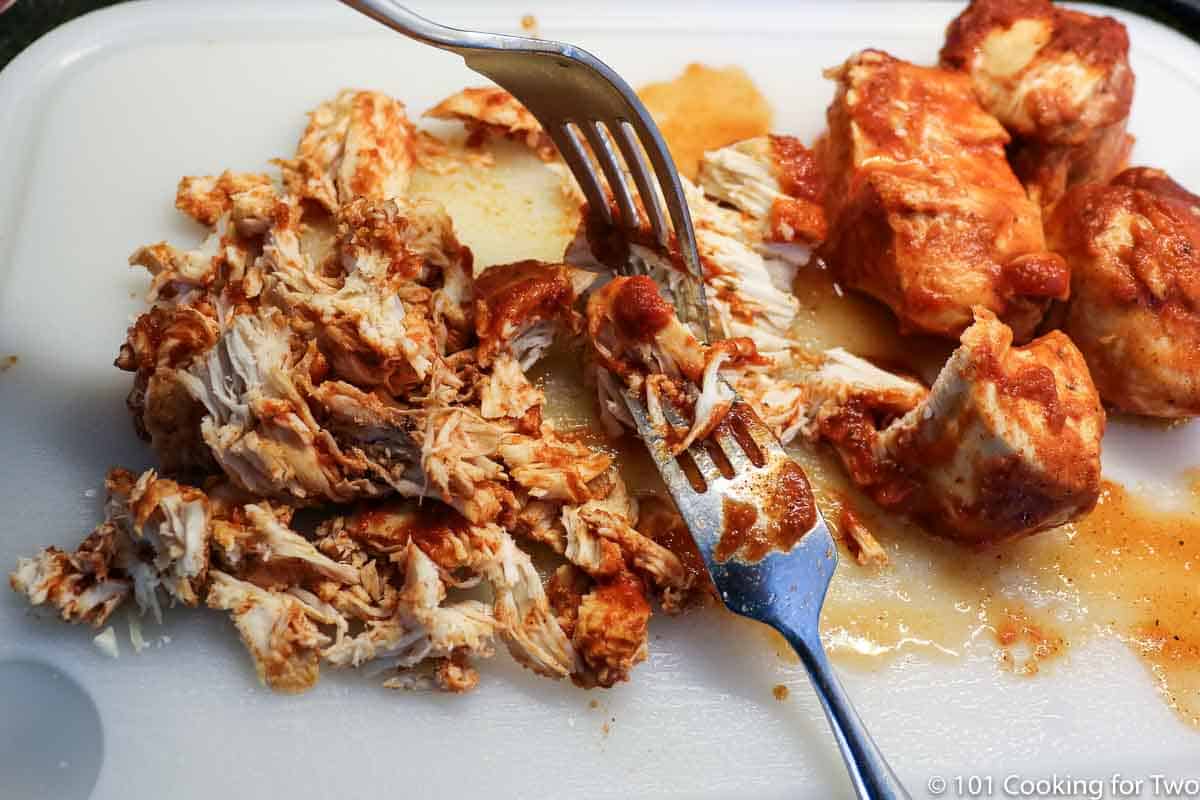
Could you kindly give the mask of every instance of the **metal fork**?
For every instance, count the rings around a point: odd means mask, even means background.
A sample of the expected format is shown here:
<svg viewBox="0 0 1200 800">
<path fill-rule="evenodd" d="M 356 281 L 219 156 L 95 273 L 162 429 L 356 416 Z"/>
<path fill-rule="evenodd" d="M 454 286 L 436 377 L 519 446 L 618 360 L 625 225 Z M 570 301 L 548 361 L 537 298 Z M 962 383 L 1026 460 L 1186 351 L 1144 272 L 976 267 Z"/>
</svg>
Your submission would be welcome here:
<svg viewBox="0 0 1200 800">
<path fill-rule="evenodd" d="M 662 249 L 677 248 L 690 275 L 673 294 L 679 316 L 707 341 L 708 316 L 694 231 L 678 174 L 656 125 L 630 86 L 607 65 L 580 48 L 550 41 L 453 29 L 425 20 L 392 0 L 341 0 L 346 4 L 409 37 L 461 55 L 467 65 L 509 91 L 535 115 L 569 166 L 591 207 L 604 223 L 632 234 L 644 231 L 646 221 Z M 707 443 L 720 448 L 724 463 L 718 463 L 701 442 L 686 451 L 697 473 L 689 477 L 650 418 L 641 397 L 627 392 L 626 400 L 639 430 L 699 548 L 725 605 L 736 613 L 769 624 L 787 638 L 806 667 L 832 728 L 859 798 L 909 798 L 853 709 L 823 650 L 818 627 L 821 606 L 838 561 L 836 545 L 818 511 L 815 523 L 789 552 L 773 552 L 753 564 L 740 558 L 718 558 L 721 535 L 730 525 L 728 500 L 760 506 L 762 485 L 790 458 L 771 432 L 734 393 L 735 417 L 749 439 L 744 447 L 728 426 L 721 426 Z M 664 408 L 672 424 L 685 424 L 676 409 Z M 627 174 L 636 188 L 641 207 L 630 190 Z M 643 152 L 653 167 L 653 180 Z"/>
</svg>

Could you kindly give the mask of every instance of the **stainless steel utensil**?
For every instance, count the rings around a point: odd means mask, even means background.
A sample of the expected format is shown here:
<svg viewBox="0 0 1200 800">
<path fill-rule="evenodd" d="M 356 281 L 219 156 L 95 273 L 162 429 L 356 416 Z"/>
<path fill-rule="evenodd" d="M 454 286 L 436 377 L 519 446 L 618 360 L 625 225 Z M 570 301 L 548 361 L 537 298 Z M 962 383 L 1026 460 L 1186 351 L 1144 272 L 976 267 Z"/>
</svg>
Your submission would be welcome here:
<svg viewBox="0 0 1200 800">
<path fill-rule="evenodd" d="M 657 127 L 633 90 L 619 75 L 592 55 L 574 46 L 550 41 L 453 29 L 429 21 L 391 0 L 342 0 L 345 4 L 413 39 L 459 54 L 468 65 L 510 92 L 536 116 L 572 171 L 591 207 L 606 223 L 632 233 L 643 230 L 643 212 L 661 248 L 669 248 L 672 235 L 690 275 L 673 293 L 680 319 L 707 334 L 708 316 L 694 231 L 677 172 Z M 725 605 L 734 612 L 771 625 L 788 639 L 806 667 L 829 720 L 859 798 L 884 799 L 909 797 L 858 717 L 826 657 L 819 635 L 820 610 L 838 559 L 836 545 L 818 511 L 815 523 L 788 552 L 771 552 L 755 563 L 717 556 L 721 535 L 731 526 L 730 508 L 761 505 L 762 484 L 771 482 L 790 458 L 770 431 L 735 394 L 733 414 L 749 441 L 745 445 L 725 426 L 707 441 L 720 449 L 727 464 L 719 464 L 701 442 L 685 451 L 701 476 L 695 485 L 649 419 L 641 397 L 627 392 L 626 400 L 637 426 L 701 552 Z M 666 409 L 676 422 L 683 423 L 674 409 Z M 653 166 L 653 180 L 642 151 Z M 637 189 L 636 200 L 626 176 Z M 615 199 L 615 214 L 607 197 Z"/>
</svg>

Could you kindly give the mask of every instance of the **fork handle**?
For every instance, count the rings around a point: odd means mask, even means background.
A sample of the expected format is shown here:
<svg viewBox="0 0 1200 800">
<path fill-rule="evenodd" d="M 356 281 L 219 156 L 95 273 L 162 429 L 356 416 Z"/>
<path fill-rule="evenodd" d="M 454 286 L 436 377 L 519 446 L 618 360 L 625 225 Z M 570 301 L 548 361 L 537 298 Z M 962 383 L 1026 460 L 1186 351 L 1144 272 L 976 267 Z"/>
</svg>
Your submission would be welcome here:
<svg viewBox="0 0 1200 800">
<path fill-rule="evenodd" d="M 862 800 L 910 800 L 910 796 L 887 762 L 854 709 L 828 659 L 815 629 L 798 631 L 785 626 L 776 627 L 790 643 L 809 673 L 811 683 L 822 705 L 844 760 L 857 796 Z"/>
<path fill-rule="evenodd" d="M 433 46 L 465 55 L 464 50 L 480 49 L 489 50 L 503 50 L 517 48 L 537 50 L 546 49 L 539 40 L 458 29 L 436 23 L 417 14 L 395 0 L 340 0 L 343 4 L 409 37 Z"/>
</svg>

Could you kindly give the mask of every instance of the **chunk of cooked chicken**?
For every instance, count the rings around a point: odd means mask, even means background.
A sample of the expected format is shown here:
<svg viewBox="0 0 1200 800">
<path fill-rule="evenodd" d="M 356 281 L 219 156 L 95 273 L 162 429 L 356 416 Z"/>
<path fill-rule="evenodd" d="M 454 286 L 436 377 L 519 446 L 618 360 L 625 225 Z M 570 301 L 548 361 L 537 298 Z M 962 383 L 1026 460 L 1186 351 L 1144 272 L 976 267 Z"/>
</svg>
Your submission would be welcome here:
<svg viewBox="0 0 1200 800">
<path fill-rule="evenodd" d="M 1061 327 L 1082 352 L 1103 401 L 1118 409 L 1137 414 L 1173 418 L 1200 415 L 1200 199 L 1159 170 L 1135 167 L 1120 174 L 1109 184 L 1092 184 L 1073 188 L 1062 200 L 1047 223 L 1047 237 L 1052 247 L 1066 258 L 1072 269 L 1072 293 Z"/>
<path fill-rule="evenodd" d="M 589 448 L 585 444 L 557 434 L 547 426 L 543 426 L 539 437 L 515 433 L 504 434 L 500 442 L 499 453 L 514 481 L 525 489 L 532 498 L 567 501 L 581 504 L 594 496 L 589 484 L 611 466 L 613 458 L 607 453 Z"/>
<path fill-rule="evenodd" d="M 858 407 L 876 419 L 893 419 L 906 413 L 925 399 L 929 391 L 916 380 L 888 372 L 840 348 L 833 348 L 818 356 L 809 356 L 785 377 L 770 369 L 745 370 L 732 378 L 732 385 L 784 444 L 798 437 L 811 441 L 819 439 L 823 421 L 851 406 Z"/>
<path fill-rule="evenodd" d="M 821 200 L 821 181 L 816 156 L 793 136 L 769 135 L 745 140 L 732 145 L 705 153 L 700 163 L 698 183 L 706 195 L 732 206 L 760 223 L 760 237 L 765 241 L 780 243 L 798 242 L 813 246 L 820 244 L 826 236 L 826 222 Z"/>
<path fill-rule="evenodd" d="M 984 108 L 998 119 L 1013 136 L 1013 166 L 1033 197 L 1045 207 L 1052 206 L 1070 186 L 1083 182 L 1106 181 L 1124 166 L 1132 139 L 1124 132 L 1133 96 L 1134 76 L 1128 64 L 1129 37 L 1123 25 L 1115 19 L 1057 7 L 1049 0 L 975 0 L 950 24 L 940 59 L 946 67 L 966 71 Z"/>
<path fill-rule="evenodd" d="M 237 173 L 227 170 L 216 176 L 190 176 L 182 178 L 178 185 L 175 203 L 176 208 L 204 225 L 215 226 L 222 216 L 231 212 L 234 206 L 234 197 L 247 193 L 253 194 L 264 189 L 272 190 L 272 181 L 268 175 L 257 173 Z M 254 235 L 252 231 L 240 231 L 245 235 Z"/>
<path fill-rule="evenodd" d="M 648 653 L 647 632 L 651 611 L 641 579 L 625 570 L 610 578 L 602 579 L 581 598 L 576 613 L 573 642 L 587 668 L 573 677 L 583 686 L 595 685 L 609 687 L 620 681 L 626 681 L 633 667 L 646 659 Z"/>
<path fill-rule="evenodd" d="M 330 643 L 330 639 L 318 629 L 307 606 L 293 595 L 265 590 L 218 570 L 213 570 L 207 600 L 208 607 L 229 611 L 241 637 L 254 662 L 260 681 L 277 691 L 298 692 L 312 687 L 318 681 L 320 650 Z"/>
<path fill-rule="evenodd" d="M 465 124 L 470 134 L 468 145 L 479 146 L 486 135 L 501 135 L 523 143 L 545 161 L 557 159 L 557 150 L 535 116 L 508 92 L 497 87 L 479 87 L 465 89 L 446 98 L 424 114 L 433 118 L 458 120 Z"/>
<path fill-rule="evenodd" d="M 189 368 L 215 344 L 219 331 L 216 320 L 195 307 L 158 305 L 141 315 L 128 330 L 126 339 L 115 362 L 116 367 L 135 373 L 134 383 L 127 397 L 126 403 L 140 437 L 150 442 L 164 469 L 171 471 L 190 468 L 208 468 L 213 462 L 199 431 L 204 408 L 184 390 L 177 380 L 177 370 Z"/>
<path fill-rule="evenodd" d="M 139 607 L 152 609 L 156 617 L 161 617 L 155 589 L 160 586 L 171 600 L 193 607 L 199 602 L 209 567 L 210 510 L 207 496 L 197 489 L 159 478 L 153 470 L 146 471 L 134 481 L 131 473 L 114 468 L 106 479 L 109 494 L 107 515 L 121 526 L 138 555 L 125 559 L 125 569 L 133 577 Z"/>
<path fill-rule="evenodd" d="M 8 577 L 12 590 L 25 595 L 31 605 L 48 604 L 56 609 L 63 620 L 71 623 L 86 622 L 98 628 L 104 625 L 112 613 L 132 592 L 132 581 L 128 578 L 109 574 L 109 568 L 114 558 L 119 532 L 114 523 L 106 522 L 96 528 L 73 553 L 68 553 L 50 546 L 31 558 L 19 558 L 15 569 Z"/>
<path fill-rule="evenodd" d="M 478 276 L 475 282 L 475 328 L 479 340 L 478 355 L 481 365 L 488 366 L 501 353 L 508 352 L 517 360 L 522 369 L 528 369 L 540 358 L 553 341 L 559 328 L 569 334 L 577 334 L 581 327 L 581 319 L 574 307 L 579 286 L 590 282 L 591 277 L 563 264 L 552 264 L 535 261 L 525 261 L 511 264 L 493 266 Z"/>
<path fill-rule="evenodd" d="M 238 315 L 203 361 L 178 375 L 188 392 L 204 405 L 207 413 L 201 424 L 201 434 L 221 468 L 235 483 L 253 494 L 301 502 L 340 501 L 386 493 L 387 487 L 363 474 L 366 466 L 343 455 L 332 435 L 318 424 L 302 392 L 313 348 L 300 360 L 292 351 L 293 335 L 283 315 L 272 310 L 253 315 Z"/>
<path fill-rule="evenodd" d="M 1127 165 L 1134 138 L 1126 133 L 1124 121 L 1097 131 L 1093 137 L 1081 145 L 1048 144 L 1042 142 L 1019 139 L 1009 148 L 1009 160 L 1032 200 L 1042 205 L 1044 216 L 1048 214 L 1071 186 L 1107 181 Z"/>
<path fill-rule="evenodd" d="M 16 571 L 9 576 L 13 590 L 24 593 L 33 605 L 52 603 L 67 622 L 87 621 L 101 626 L 113 610 L 132 593 L 143 613 L 148 610 L 161 620 L 158 590 L 163 589 L 171 601 L 196 606 L 206 581 L 209 566 L 210 510 L 207 497 L 200 490 L 158 477 L 152 469 L 137 477 L 122 468 L 111 468 L 106 478 L 107 497 L 104 519 L 72 554 L 51 547 L 32 558 L 20 559 Z"/>
<path fill-rule="evenodd" d="M 1100 451 L 1106 418 L 1081 353 L 1063 333 L 1054 331 L 1022 347 L 1012 347 L 1012 332 L 982 308 L 922 403 L 881 432 L 873 450 L 884 477 L 893 468 L 920 488 L 903 503 L 929 522 L 934 529 L 966 542 L 994 541 L 1058 526 L 1089 512 L 1099 497 L 1101 472 Z"/>
<path fill-rule="evenodd" d="M 706 436 L 721 420 L 733 401 L 733 394 L 720 378 L 720 369 L 763 362 L 752 340 L 745 338 L 725 340 L 703 347 L 659 292 L 657 284 L 648 276 L 615 278 L 590 296 L 587 309 L 588 340 L 599 366 L 621 379 L 629 389 L 643 395 L 653 424 L 660 428 L 677 453 Z M 615 383 L 601 379 L 597 383 L 602 407 L 623 414 L 623 400 Z M 678 430 L 666 419 L 665 405 L 690 411 L 692 421 L 685 430 Z M 633 422 L 626 413 L 618 418 L 627 423 Z"/>
<path fill-rule="evenodd" d="M 411 177 L 414 160 L 414 131 L 401 103 L 378 92 L 343 90 L 334 99 L 321 104 L 310 115 L 309 123 L 291 160 L 279 160 L 287 192 L 297 198 L 313 200 L 331 212 L 356 198 L 379 200 L 398 197 L 406 193 Z"/>
<path fill-rule="evenodd" d="M 969 78 L 961 73 L 915 66 L 882 52 L 867 50 L 827 73 L 839 86 L 828 112 L 829 128 L 817 147 L 826 181 L 825 204 L 831 231 L 822 252 L 841 283 L 880 299 L 896 314 L 903 330 L 956 338 L 971 322 L 975 305 L 992 310 L 1022 342 L 1031 336 L 1052 299 L 1066 299 L 1070 277 L 1063 259 L 1045 250 L 1038 207 L 1029 200 L 1005 159 L 1006 132 L 976 101 Z"/>
</svg>

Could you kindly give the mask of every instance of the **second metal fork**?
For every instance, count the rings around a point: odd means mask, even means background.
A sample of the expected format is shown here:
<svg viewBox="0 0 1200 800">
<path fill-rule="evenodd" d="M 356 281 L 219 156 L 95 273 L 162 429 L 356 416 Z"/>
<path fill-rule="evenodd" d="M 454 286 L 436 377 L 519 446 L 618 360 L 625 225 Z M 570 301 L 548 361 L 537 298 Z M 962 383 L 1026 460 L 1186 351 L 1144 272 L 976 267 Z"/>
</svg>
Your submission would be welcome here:
<svg viewBox="0 0 1200 800">
<path fill-rule="evenodd" d="M 678 315 L 707 341 L 708 319 L 701 266 L 690 216 L 678 174 L 658 129 L 633 90 L 616 72 L 584 50 L 558 42 L 453 29 L 423 19 L 392 0 L 341 0 L 348 5 L 416 40 L 460 54 L 468 65 L 510 92 L 536 116 L 575 176 L 591 208 L 604 223 L 634 235 L 649 226 L 661 249 L 678 251 L 689 276 L 673 293 Z M 853 709 L 824 652 L 818 629 L 821 606 L 837 563 L 837 548 L 819 512 L 811 529 L 799 532 L 786 552 L 774 551 L 750 560 L 721 550 L 721 538 L 731 525 L 730 503 L 762 502 L 761 485 L 787 464 L 798 470 L 770 430 L 734 395 L 731 419 L 741 426 L 741 438 L 728 425 L 685 451 L 695 474 L 689 475 L 649 417 L 641 397 L 629 392 L 625 399 L 638 428 L 702 554 L 725 605 L 735 612 L 773 626 L 787 638 L 805 665 L 825 711 L 859 798 L 909 798 Z M 684 423 L 675 409 L 665 409 L 674 423 Z M 626 176 L 636 186 L 636 200 Z"/>
</svg>

